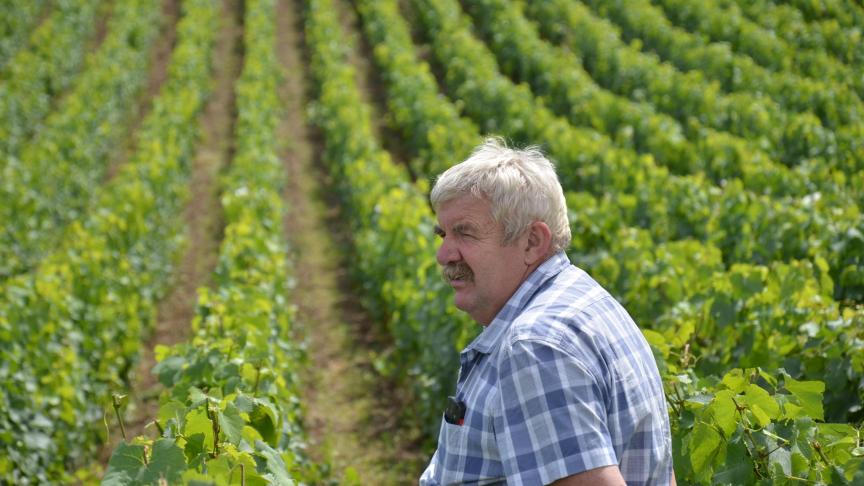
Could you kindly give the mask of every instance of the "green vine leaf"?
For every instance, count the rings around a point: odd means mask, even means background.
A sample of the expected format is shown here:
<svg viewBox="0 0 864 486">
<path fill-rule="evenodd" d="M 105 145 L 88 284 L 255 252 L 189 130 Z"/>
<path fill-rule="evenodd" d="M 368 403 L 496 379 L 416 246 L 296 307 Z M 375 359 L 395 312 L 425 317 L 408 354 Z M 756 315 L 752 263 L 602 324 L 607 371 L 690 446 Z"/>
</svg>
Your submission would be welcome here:
<svg viewBox="0 0 864 486">
<path fill-rule="evenodd" d="M 133 483 L 145 466 L 145 449 L 144 445 L 122 443 L 122 441 L 114 451 L 109 461 L 108 468 L 102 482 L 102 486 L 125 486 Z"/>
<path fill-rule="evenodd" d="M 799 381 L 786 375 L 784 387 L 797 399 L 805 414 L 817 420 L 824 420 L 823 397 L 825 389 L 825 383 L 820 381 Z"/>
<path fill-rule="evenodd" d="M 194 409 L 186 415 L 184 434 L 187 437 L 193 437 L 200 434 L 203 438 L 202 442 L 202 447 L 206 450 L 212 450 L 214 446 L 213 428 L 210 420 L 205 411 L 198 409 Z"/>
<path fill-rule="evenodd" d="M 220 409 L 218 413 L 220 426 L 228 442 L 239 446 L 242 435 L 242 431 L 245 423 L 238 409 L 233 403 L 229 402 L 224 409 Z"/>
<path fill-rule="evenodd" d="M 710 426 L 702 422 L 696 424 L 690 437 L 690 460 L 694 471 L 706 482 L 712 476 L 714 462 L 720 452 L 722 439 L 720 435 Z"/>
<path fill-rule="evenodd" d="M 730 390 L 734 392 L 735 394 L 743 392 L 746 388 L 749 382 L 748 378 L 744 376 L 742 369 L 736 368 L 725 374 L 722 379 L 722 383 Z"/>
<path fill-rule="evenodd" d="M 772 419 L 778 418 L 780 410 L 780 406 L 777 402 L 767 391 L 755 384 L 750 384 L 746 389 L 744 396 L 746 403 L 756 419 L 760 427 L 764 427 L 771 423 Z"/>
<path fill-rule="evenodd" d="M 722 432 L 727 439 L 734 433 L 737 428 L 736 406 L 734 400 L 735 393 L 730 390 L 721 390 L 716 394 L 714 399 L 708 407 L 708 412 Z"/>
<path fill-rule="evenodd" d="M 718 469 L 713 478 L 714 484 L 726 484 L 737 485 L 752 484 L 755 480 L 753 463 L 747 454 L 746 447 L 740 439 L 727 444 L 727 450 L 726 459 Z"/>
<path fill-rule="evenodd" d="M 142 484 L 156 484 L 160 479 L 164 479 L 169 484 L 173 484 L 177 483 L 187 467 L 183 451 L 177 445 L 173 439 L 163 439 L 155 440 L 151 457 L 149 462 L 141 477 Z"/>
</svg>

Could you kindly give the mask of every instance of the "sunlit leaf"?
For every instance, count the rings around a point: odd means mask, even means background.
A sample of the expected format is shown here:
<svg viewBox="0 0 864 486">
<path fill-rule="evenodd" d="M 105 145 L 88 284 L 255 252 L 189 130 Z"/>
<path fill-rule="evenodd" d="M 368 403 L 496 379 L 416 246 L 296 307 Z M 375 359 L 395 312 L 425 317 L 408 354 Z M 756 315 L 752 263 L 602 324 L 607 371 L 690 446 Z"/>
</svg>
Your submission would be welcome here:
<svg viewBox="0 0 864 486">
<path fill-rule="evenodd" d="M 823 420 L 824 416 L 822 400 L 825 389 L 825 384 L 820 381 L 798 381 L 786 375 L 784 386 L 791 394 L 797 398 L 806 415 L 810 416 L 818 420 Z"/>
<path fill-rule="evenodd" d="M 760 427 L 764 427 L 779 416 L 780 408 L 778 403 L 767 391 L 755 384 L 750 384 L 746 389 L 744 396 L 748 407 L 755 417 Z"/>
<path fill-rule="evenodd" d="M 730 437 L 737 428 L 737 411 L 734 399 L 735 393 L 730 390 L 721 390 L 716 394 L 714 399 L 709 406 L 708 409 L 717 426 L 722 430 L 726 438 Z"/>
<path fill-rule="evenodd" d="M 706 479 L 711 477 L 714 467 L 714 462 L 719 453 L 722 446 L 722 438 L 713 428 L 706 424 L 700 422 L 695 425 L 690 436 L 690 461 L 694 471 L 701 477 Z"/>
</svg>

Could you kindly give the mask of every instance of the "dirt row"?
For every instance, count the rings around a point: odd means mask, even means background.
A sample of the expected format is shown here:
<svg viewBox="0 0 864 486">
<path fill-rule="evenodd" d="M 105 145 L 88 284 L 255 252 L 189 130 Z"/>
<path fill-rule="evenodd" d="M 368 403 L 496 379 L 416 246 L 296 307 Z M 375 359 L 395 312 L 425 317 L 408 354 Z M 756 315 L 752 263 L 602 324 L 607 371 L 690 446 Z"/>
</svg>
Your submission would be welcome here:
<svg viewBox="0 0 864 486">
<path fill-rule="evenodd" d="M 310 436 L 311 453 L 314 460 L 331 463 L 337 481 L 356 476 L 362 484 L 397 485 L 415 483 L 427 458 L 419 449 L 418 432 L 399 420 L 400 392 L 394 385 L 378 375 L 372 365 L 375 356 L 385 352 L 390 344 L 360 305 L 359 288 L 350 279 L 347 262 L 353 256 L 346 227 L 342 222 L 337 198 L 318 154 L 322 153 L 320 136 L 303 118 L 309 95 L 306 47 L 303 43 L 302 1 L 282 0 L 277 11 L 279 59 L 286 72 L 286 80 L 281 94 L 288 114 L 280 130 L 280 137 L 288 143 L 283 157 L 288 174 L 286 232 L 291 245 L 297 283 L 291 298 L 298 309 L 298 320 L 308 337 L 311 366 L 305 377 L 306 428 Z M 356 30 L 356 18 L 346 4 L 339 5 L 353 44 L 358 45 L 359 34 Z M 372 95 L 367 83 L 369 71 L 368 59 L 355 52 L 361 85 Z"/>
</svg>

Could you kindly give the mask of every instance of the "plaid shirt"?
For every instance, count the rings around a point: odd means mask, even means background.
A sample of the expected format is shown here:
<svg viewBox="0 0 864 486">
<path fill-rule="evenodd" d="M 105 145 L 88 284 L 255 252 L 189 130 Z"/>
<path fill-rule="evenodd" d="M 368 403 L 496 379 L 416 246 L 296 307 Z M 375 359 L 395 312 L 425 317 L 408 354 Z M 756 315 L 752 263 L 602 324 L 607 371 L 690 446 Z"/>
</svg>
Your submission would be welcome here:
<svg viewBox="0 0 864 486">
<path fill-rule="evenodd" d="M 563 251 L 542 264 L 516 291 L 489 326 L 462 353 L 456 397 L 468 406 L 461 426 L 442 420 L 437 450 L 420 480 L 421 485 L 485 484 L 539 485 L 602 466 L 618 465 L 627 484 L 669 485 L 672 472 L 672 452 L 667 409 L 659 373 L 648 343 L 623 307 L 591 277 L 571 264 Z"/>
</svg>

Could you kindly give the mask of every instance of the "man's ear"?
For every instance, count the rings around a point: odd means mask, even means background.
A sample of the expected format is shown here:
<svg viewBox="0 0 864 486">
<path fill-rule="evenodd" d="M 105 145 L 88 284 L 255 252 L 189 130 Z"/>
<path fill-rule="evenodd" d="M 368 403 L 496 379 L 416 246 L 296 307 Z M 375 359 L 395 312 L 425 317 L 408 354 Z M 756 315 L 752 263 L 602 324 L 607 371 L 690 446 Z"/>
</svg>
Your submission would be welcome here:
<svg viewBox="0 0 864 486">
<path fill-rule="evenodd" d="M 552 238 L 551 231 L 546 223 L 541 221 L 535 221 L 527 228 L 527 239 L 525 244 L 524 263 L 529 266 L 542 262 L 549 254 L 552 243 Z"/>
</svg>

